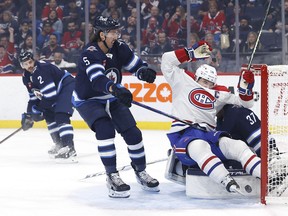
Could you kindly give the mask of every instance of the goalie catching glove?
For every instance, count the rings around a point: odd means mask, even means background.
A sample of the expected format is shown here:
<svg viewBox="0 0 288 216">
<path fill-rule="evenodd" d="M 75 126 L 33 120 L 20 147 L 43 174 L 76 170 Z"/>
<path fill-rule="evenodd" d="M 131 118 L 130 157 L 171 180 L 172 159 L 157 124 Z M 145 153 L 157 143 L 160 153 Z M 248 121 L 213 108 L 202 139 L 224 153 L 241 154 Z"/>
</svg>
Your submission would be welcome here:
<svg viewBox="0 0 288 216">
<path fill-rule="evenodd" d="M 190 60 L 191 61 L 202 60 L 210 57 L 210 56 L 212 49 L 207 43 L 206 41 L 200 41 L 196 43 L 190 48 L 185 48 L 189 56 Z"/>
<path fill-rule="evenodd" d="M 243 69 L 240 74 L 238 85 L 238 90 L 240 95 L 253 96 L 253 91 L 252 91 L 254 84 L 254 75 L 252 71 L 245 69 Z"/>
<path fill-rule="evenodd" d="M 132 99 L 133 99 L 132 95 L 130 91 L 120 84 L 113 84 L 111 87 L 112 90 L 111 93 L 113 96 L 117 97 L 119 101 L 123 104 L 128 107 L 131 107 Z"/>
<path fill-rule="evenodd" d="M 138 78 L 139 79 L 145 81 L 149 83 L 153 83 L 155 81 L 156 77 L 156 71 L 153 70 L 153 69 L 146 67 L 142 67 L 137 70 L 136 74 Z"/>
</svg>

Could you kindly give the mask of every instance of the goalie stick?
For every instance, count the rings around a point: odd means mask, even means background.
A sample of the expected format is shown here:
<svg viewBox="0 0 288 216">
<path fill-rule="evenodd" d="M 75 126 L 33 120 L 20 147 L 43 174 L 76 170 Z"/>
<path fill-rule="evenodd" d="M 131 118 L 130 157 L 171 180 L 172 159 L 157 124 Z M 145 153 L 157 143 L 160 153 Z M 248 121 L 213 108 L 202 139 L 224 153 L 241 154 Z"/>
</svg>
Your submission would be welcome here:
<svg viewBox="0 0 288 216">
<path fill-rule="evenodd" d="M 15 131 L 2 140 L 0 141 L 0 145 L 1 144 L 8 139 L 17 133 L 22 130 L 22 127 L 19 128 Z"/>
<path fill-rule="evenodd" d="M 86 179 L 95 177 L 103 175 L 107 174 L 106 173 L 106 171 L 102 171 L 92 174 L 87 175 L 83 178 L 80 180 L 84 180 Z M 124 171 L 131 170 L 132 168 L 132 166 L 130 165 L 127 165 L 117 168 L 117 171 Z M 146 163 L 146 165 L 149 165 L 154 164 L 160 162 L 167 161 L 168 159 L 169 158 L 164 158 L 162 159 L 161 159 L 153 161 Z"/>
</svg>

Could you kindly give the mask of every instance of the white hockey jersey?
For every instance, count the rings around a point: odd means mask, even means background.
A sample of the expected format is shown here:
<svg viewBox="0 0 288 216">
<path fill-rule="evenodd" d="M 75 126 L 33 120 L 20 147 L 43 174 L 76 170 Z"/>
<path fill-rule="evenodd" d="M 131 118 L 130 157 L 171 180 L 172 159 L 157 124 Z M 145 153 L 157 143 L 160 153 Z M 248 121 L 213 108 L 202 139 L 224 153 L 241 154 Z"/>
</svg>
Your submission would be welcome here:
<svg viewBox="0 0 288 216">
<path fill-rule="evenodd" d="M 172 88 L 172 114 L 180 119 L 187 121 L 194 124 L 194 123 L 206 128 L 209 131 L 215 129 L 216 125 L 216 113 L 221 110 L 225 104 L 234 104 L 241 105 L 248 108 L 252 107 L 254 102 L 252 96 L 248 100 L 244 100 L 228 91 L 223 91 L 223 88 L 217 88 L 217 85 L 212 89 L 205 88 L 200 85 L 183 69 L 179 68 L 180 64 L 188 60 L 186 50 L 183 49 L 164 53 L 162 57 L 161 69 L 165 78 Z M 190 126 L 174 120 L 169 133 L 180 131 Z"/>
</svg>

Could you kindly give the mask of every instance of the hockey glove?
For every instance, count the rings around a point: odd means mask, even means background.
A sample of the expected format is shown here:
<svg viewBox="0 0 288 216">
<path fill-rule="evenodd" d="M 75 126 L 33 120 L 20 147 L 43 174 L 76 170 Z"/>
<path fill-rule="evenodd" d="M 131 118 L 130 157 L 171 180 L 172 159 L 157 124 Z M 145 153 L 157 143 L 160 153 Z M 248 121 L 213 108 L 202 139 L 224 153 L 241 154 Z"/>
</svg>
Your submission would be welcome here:
<svg viewBox="0 0 288 216">
<path fill-rule="evenodd" d="M 189 56 L 190 60 L 191 61 L 202 60 L 210 57 L 210 56 L 212 49 L 207 43 L 206 41 L 200 41 L 196 43 L 190 48 L 185 48 Z"/>
<path fill-rule="evenodd" d="M 44 120 L 44 116 L 43 111 L 42 111 L 35 105 L 33 105 L 32 108 L 32 112 L 31 114 L 33 121 L 37 122 L 40 121 Z"/>
<path fill-rule="evenodd" d="M 21 125 L 23 130 L 25 131 L 31 128 L 32 128 L 34 123 L 31 115 L 26 113 L 24 113 L 22 114 Z"/>
<path fill-rule="evenodd" d="M 39 89 L 33 88 L 32 91 L 35 96 L 40 100 L 42 100 L 43 95 Z"/>
<path fill-rule="evenodd" d="M 252 71 L 244 69 L 243 71 L 242 69 L 239 79 L 238 86 L 238 90 L 240 95 L 244 95 L 251 96 L 253 93 L 252 88 L 253 90 L 254 82 L 254 75 Z"/>
<path fill-rule="evenodd" d="M 136 72 L 138 79 L 145 81 L 149 83 L 153 83 L 155 81 L 156 77 L 156 71 L 153 70 L 153 69 L 146 67 L 143 67 L 139 68 L 137 72 Z"/>
<path fill-rule="evenodd" d="M 119 101 L 123 104 L 128 107 L 131 107 L 132 99 L 133 99 L 132 95 L 130 91 L 120 84 L 114 84 L 111 86 L 112 90 L 111 94 L 119 99 Z"/>
</svg>

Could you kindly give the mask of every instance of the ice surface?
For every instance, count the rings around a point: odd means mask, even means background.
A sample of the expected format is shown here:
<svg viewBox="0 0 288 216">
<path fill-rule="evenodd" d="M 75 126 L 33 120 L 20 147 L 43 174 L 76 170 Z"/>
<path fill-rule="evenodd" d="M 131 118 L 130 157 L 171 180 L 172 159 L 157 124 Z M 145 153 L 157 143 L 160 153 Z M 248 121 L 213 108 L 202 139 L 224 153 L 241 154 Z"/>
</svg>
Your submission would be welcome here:
<svg viewBox="0 0 288 216">
<path fill-rule="evenodd" d="M 259 199 L 241 199 L 215 200 L 193 199 L 186 196 L 184 186 L 178 185 L 169 181 L 164 178 L 164 173 L 166 162 L 160 162 L 148 165 L 147 170 L 149 174 L 160 181 L 160 193 L 143 192 L 136 181 L 133 170 L 121 171 L 120 175 L 125 182 L 131 186 L 131 196 L 127 199 L 108 198 L 104 175 L 82 180 L 86 175 L 104 171 L 98 155 L 95 135 L 89 130 L 75 130 L 75 147 L 77 151 L 79 163 L 75 164 L 56 164 L 54 160 L 48 157 L 47 151 L 51 146 L 51 139 L 46 129 L 31 129 L 27 131 L 21 131 L 0 145 L 0 216 L 78 216 L 115 215 L 151 216 L 190 215 L 198 216 L 207 215 L 220 216 L 254 215 L 268 216 L 287 215 L 288 205 L 261 205 Z M 152 131 L 144 130 L 143 135 L 145 148 L 148 162 L 158 160 L 166 157 L 169 144 L 164 131 Z M 129 165 L 129 160 L 126 145 L 120 136 L 116 137 L 116 142 L 118 166 Z M 0 129 L 0 141 L 12 133 L 16 129 Z"/>
</svg>

